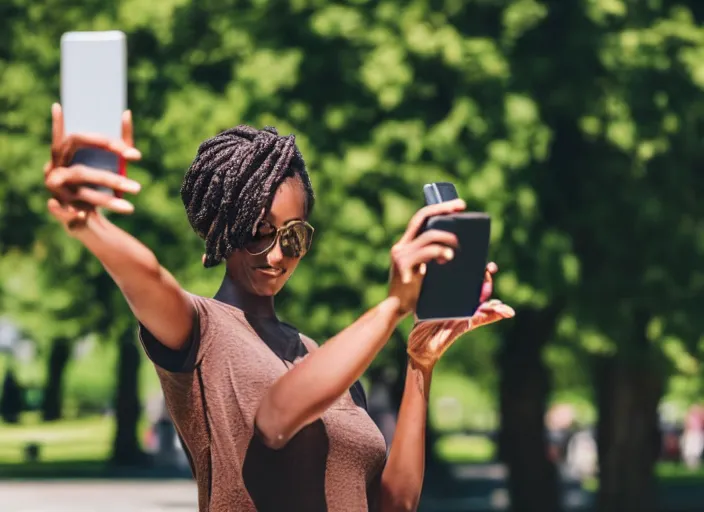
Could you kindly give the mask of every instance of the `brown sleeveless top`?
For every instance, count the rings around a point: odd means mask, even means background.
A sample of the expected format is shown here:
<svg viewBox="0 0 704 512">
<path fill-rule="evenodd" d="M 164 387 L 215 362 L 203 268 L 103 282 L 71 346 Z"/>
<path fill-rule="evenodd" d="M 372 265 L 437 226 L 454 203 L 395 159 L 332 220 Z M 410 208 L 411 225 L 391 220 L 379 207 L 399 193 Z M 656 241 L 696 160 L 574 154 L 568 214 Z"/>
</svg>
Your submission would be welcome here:
<svg viewBox="0 0 704 512">
<path fill-rule="evenodd" d="M 334 404 L 319 420 L 304 428 L 281 450 L 268 449 L 254 432 L 254 418 L 259 404 L 267 390 L 274 382 L 318 345 L 291 327 L 275 320 L 249 316 L 228 303 L 226 294 L 214 299 L 191 296 L 197 315 L 197 323 L 187 349 L 175 352 L 161 344 L 141 324 L 139 330 L 140 339 L 159 376 L 169 412 L 187 453 L 198 488 L 199 510 L 205 512 L 364 511 L 377 509 L 380 489 L 380 476 L 385 462 L 386 446 L 382 435 L 365 410 L 366 400 L 358 382 Z"/>
</svg>

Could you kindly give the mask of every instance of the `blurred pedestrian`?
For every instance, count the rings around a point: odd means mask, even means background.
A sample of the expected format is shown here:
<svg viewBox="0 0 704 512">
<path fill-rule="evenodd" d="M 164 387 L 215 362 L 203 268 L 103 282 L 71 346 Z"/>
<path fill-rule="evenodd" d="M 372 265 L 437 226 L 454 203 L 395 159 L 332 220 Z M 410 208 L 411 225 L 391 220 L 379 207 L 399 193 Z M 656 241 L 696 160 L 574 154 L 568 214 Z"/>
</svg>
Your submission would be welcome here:
<svg viewBox="0 0 704 512">
<path fill-rule="evenodd" d="M 681 447 L 682 458 L 686 466 L 691 469 L 695 469 L 699 467 L 701 463 L 702 454 L 704 450 L 704 408 L 700 406 L 693 406 L 688 412 L 685 421 L 684 430 L 680 441 Z"/>
</svg>

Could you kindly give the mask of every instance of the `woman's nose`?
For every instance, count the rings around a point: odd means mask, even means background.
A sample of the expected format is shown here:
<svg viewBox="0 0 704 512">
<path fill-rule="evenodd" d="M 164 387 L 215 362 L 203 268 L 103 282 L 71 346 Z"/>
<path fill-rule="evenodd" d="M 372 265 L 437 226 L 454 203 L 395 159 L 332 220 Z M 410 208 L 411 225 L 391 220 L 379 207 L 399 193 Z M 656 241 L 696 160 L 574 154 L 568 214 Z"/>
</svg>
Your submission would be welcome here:
<svg viewBox="0 0 704 512">
<path fill-rule="evenodd" d="M 282 252 L 279 239 L 277 239 L 274 244 L 270 251 L 268 252 L 267 257 L 268 264 L 272 266 L 275 266 L 281 263 L 284 258 L 283 252 Z"/>
</svg>

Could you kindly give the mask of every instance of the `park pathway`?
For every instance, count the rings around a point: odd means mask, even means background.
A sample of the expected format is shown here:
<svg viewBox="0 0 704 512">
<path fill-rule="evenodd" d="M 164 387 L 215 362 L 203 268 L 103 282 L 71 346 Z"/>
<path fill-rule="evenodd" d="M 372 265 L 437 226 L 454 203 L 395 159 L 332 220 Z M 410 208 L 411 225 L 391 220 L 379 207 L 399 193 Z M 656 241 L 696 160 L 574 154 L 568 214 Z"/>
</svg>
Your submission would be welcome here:
<svg viewBox="0 0 704 512">
<path fill-rule="evenodd" d="M 0 482 L 0 509 L 4 512 L 187 512 L 197 511 L 197 498 L 195 485 L 187 480 L 161 481 L 64 481 Z"/>
</svg>

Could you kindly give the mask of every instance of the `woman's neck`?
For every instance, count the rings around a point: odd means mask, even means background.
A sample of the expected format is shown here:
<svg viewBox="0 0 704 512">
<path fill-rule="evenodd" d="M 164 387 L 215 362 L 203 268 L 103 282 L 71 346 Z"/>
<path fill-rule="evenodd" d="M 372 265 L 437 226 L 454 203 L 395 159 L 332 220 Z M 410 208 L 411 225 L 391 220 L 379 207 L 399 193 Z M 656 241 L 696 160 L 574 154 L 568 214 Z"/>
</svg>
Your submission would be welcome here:
<svg viewBox="0 0 704 512">
<path fill-rule="evenodd" d="M 262 317 L 271 317 L 276 318 L 273 296 L 259 296 L 245 290 L 240 286 L 226 273 L 220 288 L 215 296 L 215 299 L 232 306 L 252 315 Z"/>
</svg>

